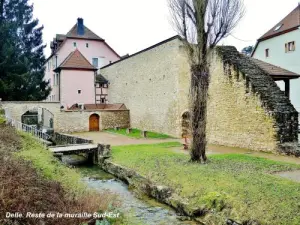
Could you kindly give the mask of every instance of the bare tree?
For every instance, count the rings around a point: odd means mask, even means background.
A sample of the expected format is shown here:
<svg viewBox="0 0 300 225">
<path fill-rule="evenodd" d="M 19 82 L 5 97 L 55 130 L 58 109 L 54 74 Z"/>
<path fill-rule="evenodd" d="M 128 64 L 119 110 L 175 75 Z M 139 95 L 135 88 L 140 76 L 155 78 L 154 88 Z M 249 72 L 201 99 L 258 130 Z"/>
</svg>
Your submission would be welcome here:
<svg viewBox="0 0 300 225">
<path fill-rule="evenodd" d="M 207 109 L 207 102 L 209 82 L 210 73 L 209 72 L 209 64 L 208 57 L 210 52 L 221 40 L 229 35 L 237 25 L 244 14 L 244 7 L 243 0 L 169 0 L 169 6 L 173 16 L 173 20 L 176 30 L 182 38 L 187 50 L 191 66 L 190 108 L 191 112 L 191 133 L 192 137 L 191 154 L 191 161 L 198 162 L 204 162 L 207 160 L 206 153 L 206 146 L 207 142 L 206 137 Z"/>
</svg>

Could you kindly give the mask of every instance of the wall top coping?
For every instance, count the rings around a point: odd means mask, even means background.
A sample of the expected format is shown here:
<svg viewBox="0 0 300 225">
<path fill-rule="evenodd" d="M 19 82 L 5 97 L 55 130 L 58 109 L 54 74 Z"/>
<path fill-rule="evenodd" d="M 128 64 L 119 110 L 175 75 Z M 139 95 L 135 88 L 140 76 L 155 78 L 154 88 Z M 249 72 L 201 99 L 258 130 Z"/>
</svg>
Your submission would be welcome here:
<svg viewBox="0 0 300 225">
<path fill-rule="evenodd" d="M 60 104 L 60 102 L 52 102 L 36 101 L 0 101 L 0 103 L 5 103 L 3 104 L 7 103 L 20 104 L 29 104 L 33 103 L 38 104 L 36 103 L 41 104 Z"/>
<path fill-rule="evenodd" d="M 248 80 L 252 86 L 252 91 L 259 94 L 262 101 L 266 107 L 268 111 L 272 111 L 276 113 L 297 113 L 294 107 L 289 100 L 280 89 L 274 81 L 272 77 L 253 62 L 250 58 L 239 53 L 235 47 L 231 46 L 216 46 L 217 53 L 221 58 L 224 64 L 228 64 L 234 66 L 237 70 L 241 72 L 246 76 L 246 80 Z"/>
<path fill-rule="evenodd" d="M 111 110 L 107 109 L 109 110 L 102 109 L 98 109 L 100 110 L 61 110 L 61 112 L 115 112 L 128 111 L 128 112 L 131 110 L 127 109 L 114 109 L 116 110 L 110 109 Z"/>
</svg>

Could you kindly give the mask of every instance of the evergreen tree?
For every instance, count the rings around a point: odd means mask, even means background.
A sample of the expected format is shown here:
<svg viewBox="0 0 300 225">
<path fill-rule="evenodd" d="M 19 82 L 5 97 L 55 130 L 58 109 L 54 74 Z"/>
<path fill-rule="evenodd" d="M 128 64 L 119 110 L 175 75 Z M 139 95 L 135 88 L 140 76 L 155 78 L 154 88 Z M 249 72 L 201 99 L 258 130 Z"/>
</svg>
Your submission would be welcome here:
<svg viewBox="0 0 300 225">
<path fill-rule="evenodd" d="M 49 82 L 43 80 L 45 69 L 45 57 L 43 51 L 46 46 L 43 45 L 42 36 L 43 26 L 39 26 L 39 22 L 37 19 L 33 19 L 33 5 L 28 4 L 28 0 L 0 0 L 0 98 L 4 100 L 37 101 L 46 99 L 50 92 Z"/>
<path fill-rule="evenodd" d="M 253 52 L 254 48 L 253 46 L 246 46 L 248 47 L 244 47 L 241 52 L 245 55 L 250 56 L 251 56 L 252 52 Z"/>
</svg>

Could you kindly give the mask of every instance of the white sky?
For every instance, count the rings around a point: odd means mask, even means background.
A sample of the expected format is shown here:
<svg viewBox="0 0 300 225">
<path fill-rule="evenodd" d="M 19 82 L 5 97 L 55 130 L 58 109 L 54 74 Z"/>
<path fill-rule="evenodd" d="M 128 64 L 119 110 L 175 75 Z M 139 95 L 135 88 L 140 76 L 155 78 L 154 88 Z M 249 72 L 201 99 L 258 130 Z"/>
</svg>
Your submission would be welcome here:
<svg viewBox="0 0 300 225">
<path fill-rule="evenodd" d="M 77 21 L 77 17 L 82 17 L 86 26 L 98 35 L 106 40 L 109 45 L 121 55 L 131 54 L 155 44 L 176 34 L 170 22 L 169 10 L 167 4 L 167 0 L 67 0 L 31 0 L 34 4 L 34 16 L 40 20 L 40 24 L 44 26 L 44 42 L 47 43 L 46 56 L 50 55 L 50 50 L 49 43 L 57 33 L 62 34 L 66 34 Z M 238 40 L 232 37 L 226 39 L 220 44 L 235 45 L 239 51 L 244 47 L 255 43 L 258 38 L 270 29 L 298 5 L 298 0 L 245 0 L 246 15 L 233 33 L 234 36 L 247 42 Z"/>
</svg>

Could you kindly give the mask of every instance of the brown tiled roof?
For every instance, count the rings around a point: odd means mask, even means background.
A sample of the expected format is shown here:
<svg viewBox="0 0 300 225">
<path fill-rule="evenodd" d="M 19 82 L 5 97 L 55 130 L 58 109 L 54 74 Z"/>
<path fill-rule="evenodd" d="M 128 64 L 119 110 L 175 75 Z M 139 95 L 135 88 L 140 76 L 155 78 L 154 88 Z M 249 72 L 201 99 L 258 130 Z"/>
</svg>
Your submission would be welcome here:
<svg viewBox="0 0 300 225">
<path fill-rule="evenodd" d="M 66 35 L 62 34 L 56 34 L 56 40 L 61 41 L 65 40 L 66 39 Z M 54 39 L 55 39 L 55 38 L 54 37 Z"/>
<path fill-rule="evenodd" d="M 77 31 L 77 26 L 79 25 L 75 24 L 72 28 L 67 34 L 67 38 L 75 38 L 84 39 L 99 40 L 103 41 L 105 39 L 103 39 L 97 35 L 85 26 L 84 27 L 84 35 L 79 35 Z"/>
<path fill-rule="evenodd" d="M 88 28 L 87 27 L 83 25 L 84 29 L 84 35 L 79 35 L 77 30 L 78 26 L 77 22 L 66 35 L 62 34 L 56 34 L 56 36 L 50 44 L 51 48 L 54 47 L 54 43 L 57 42 L 58 42 L 58 44 L 57 48 L 53 49 L 51 54 L 46 60 L 46 62 L 55 54 L 58 52 L 65 43 L 68 38 L 85 39 L 100 41 L 110 49 L 117 57 L 121 58 L 116 51 L 107 44 L 104 39 L 103 39 L 96 34 Z"/>
<path fill-rule="evenodd" d="M 127 107 L 123 104 L 119 103 L 121 104 L 84 104 L 84 109 L 87 110 L 127 110 Z M 80 110 L 79 106 L 76 103 L 69 108 L 69 110 Z"/>
<path fill-rule="evenodd" d="M 275 78 L 285 78 L 283 77 L 290 78 L 299 78 L 300 76 L 300 75 L 282 68 L 265 62 L 254 58 L 250 58 L 249 56 L 249 59 L 253 62 L 259 67 L 271 76 Z"/>
<path fill-rule="evenodd" d="M 297 29 L 300 25 L 300 6 L 297 6 L 296 8 L 283 19 L 278 23 L 271 29 L 261 37 L 257 40 L 260 41 L 265 40 L 293 30 Z M 281 25 L 280 29 L 279 29 L 275 31 L 275 28 Z"/>
<path fill-rule="evenodd" d="M 57 70 L 66 69 L 76 69 L 93 70 L 97 70 L 94 66 L 90 64 L 90 63 L 81 53 L 77 48 L 76 50 L 70 53 L 67 57 L 60 65 L 56 70 L 55 68 L 55 73 Z"/>
</svg>

